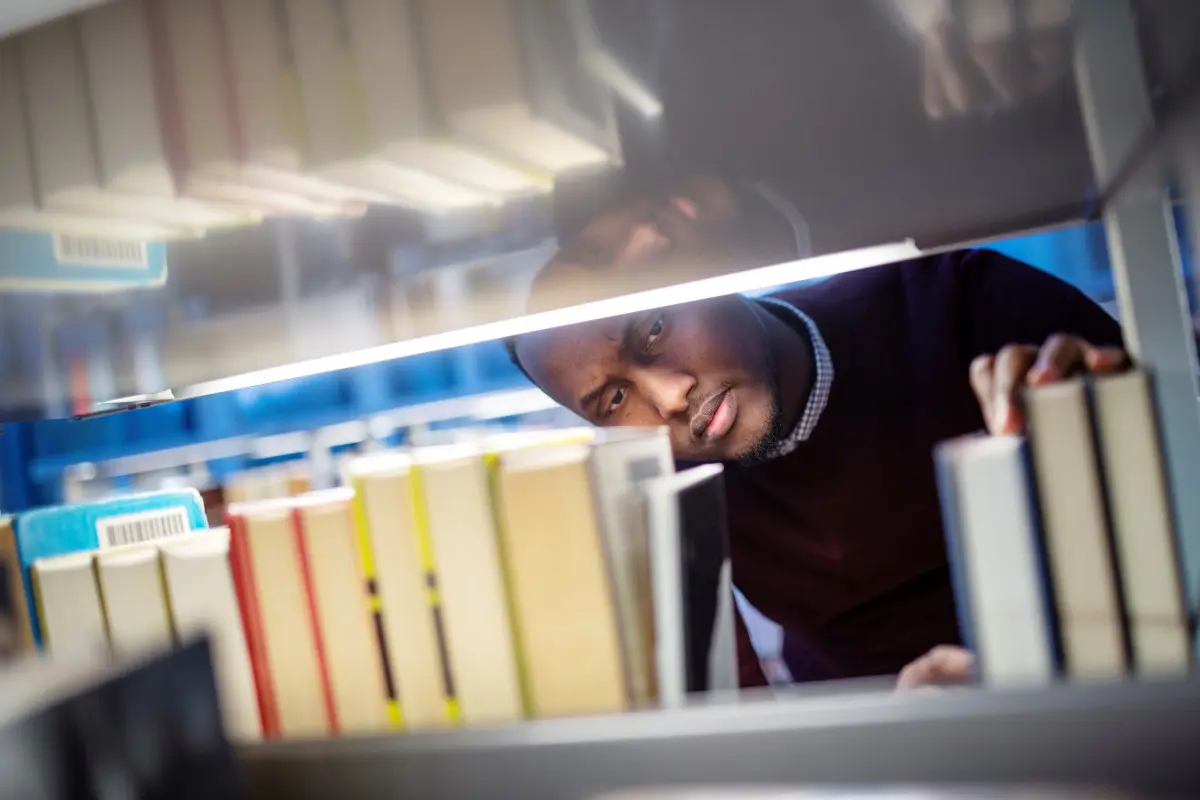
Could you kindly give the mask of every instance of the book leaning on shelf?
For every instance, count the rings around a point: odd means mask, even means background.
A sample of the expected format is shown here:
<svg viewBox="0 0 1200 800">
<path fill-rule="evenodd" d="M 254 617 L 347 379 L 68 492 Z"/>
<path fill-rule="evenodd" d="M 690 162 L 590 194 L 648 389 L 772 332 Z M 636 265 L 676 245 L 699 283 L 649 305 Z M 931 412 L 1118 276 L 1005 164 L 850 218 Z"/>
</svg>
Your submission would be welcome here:
<svg viewBox="0 0 1200 800">
<path fill-rule="evenodd" d="M 1028 429 L 1027 437 L 967 437 L 938 446 L 936 464 L 960 623 L 967 645 L 977 653 L 982 680 L 991 685 L 1041 684 L 1057 680 L 1112 680 L 1127 677 L 1173 677 L 1192 671 L 1192 639 L 1171 508 L 1171 491 L 1165 474 L 1152 377 L 1142 369 L 1118 375 L 1084 377 L 1026 391 L 1024 398 Z"/>
</svg>

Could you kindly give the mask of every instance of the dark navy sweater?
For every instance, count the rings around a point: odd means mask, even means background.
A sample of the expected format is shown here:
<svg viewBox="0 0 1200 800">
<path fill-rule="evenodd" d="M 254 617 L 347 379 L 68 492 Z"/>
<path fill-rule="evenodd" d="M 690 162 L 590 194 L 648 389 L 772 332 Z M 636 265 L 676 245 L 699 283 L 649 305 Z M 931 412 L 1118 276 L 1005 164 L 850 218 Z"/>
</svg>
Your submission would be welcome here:
<svg viewBox="0 0 1200 800">
<path fill-rule="evenodd" d="M 812 317 L 832 354 L 835 377 L 829 401 L 811 437 L 790 454 L 753 467 L 729 467 L 726 476 L 734 582 L 753 605 L 784 628 L 784 658 L 797 681 L 893 674 L 935 645 L 959 643 L 931 452 L 941 440 L 983 429 L 985 423 L 967 378 L 972 358 L 1010 344 L 1040 344 L 1056 332 L 1072 333 L 1098 345 L 1121 344 L 1120 328 L 1111 316 L 1073 287 L 1045 273 L 991 251 L 959 251 L 853 273 L 777 295 Z M 765 682 L 743 628 L 739 640 L 743 685 Z"/>
</svg>

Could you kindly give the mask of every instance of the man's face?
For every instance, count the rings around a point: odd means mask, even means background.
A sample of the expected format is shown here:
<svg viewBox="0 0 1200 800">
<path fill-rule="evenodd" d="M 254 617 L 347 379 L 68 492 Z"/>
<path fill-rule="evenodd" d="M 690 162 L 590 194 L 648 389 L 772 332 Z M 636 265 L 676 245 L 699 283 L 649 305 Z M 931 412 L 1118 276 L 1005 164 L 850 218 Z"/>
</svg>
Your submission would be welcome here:
<svg viewBox="0 0 1200 800">
<path fill-rule="evenodd" d="M 724 461 L 751 458 L 777 435 L 778 418 L 774 364 L 762 322 L 749 302 L 739 297 L 728 297 L 524 335 L 517 342 L 516 355 L 532 379 L 555 400 L 598 426 L 668 426 L 675 456 L 685 461 Z"/>
</svg>

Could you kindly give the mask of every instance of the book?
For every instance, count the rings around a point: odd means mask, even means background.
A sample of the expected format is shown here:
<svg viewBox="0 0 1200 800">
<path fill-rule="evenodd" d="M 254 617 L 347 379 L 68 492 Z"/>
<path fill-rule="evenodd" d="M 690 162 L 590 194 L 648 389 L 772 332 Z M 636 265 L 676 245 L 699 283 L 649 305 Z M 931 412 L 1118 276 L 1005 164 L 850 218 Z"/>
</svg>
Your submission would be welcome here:
<svg viewBox="0 0 1200 800">
<path fill-rule="evenodd" d="M 297 214 L 316 216 L 338 216 L 342 211 L 325 201 L 294 192 L 294 183 L 278 185 L 266 174 L 249 175 L 242 169 L 237 112 L 226 31 L 216 0 L 142 0 L 146 15 L 159 112 L 172 171 L 183 194 L 232 209 L 255 221 L 264 215 Z"/>
<path fill-rule="evenodd" d="M 639 491 L 641 482 L 675 473 L 675 466 L 666 428 L 640 430 L 627 428 L 597 431 L 592 450 L 593 475 L 601 527 L 615 600 L 620 618 L 625 667 L 632 703 L 639 707 L 652 705 L 656 699 L 653 627 L 653 600 L 651 588 L 650 541 Z"/>
<path fill-rule="evenodd" d="M 398 701 L 401 723 L 405 729 L 416 730 L 447 727 L 456 724 L 459 715 L 452 674 L 449 668 L 438 592 L 433 549 L 429 538 L 425 512 L 413 477 L 412 458 L 406 453 L 384 452 L 364 457 L 351 464 L 349 470 L 359 508 L 357 513 L 372 555 L 385 650 Z"/>
<path fill-rule="evenodd" d="M 1094 377 L 1091 382 L 1095 425 L 1129 630 L 1134 667 L 1139 674 L 1156 676 L 1185 674 L 1192 669 L 1192 645 L 1167 479 L 1164 470 L 1153 386 L 1150 375 L 1141 369 L 1118 375 Z"/>
<path fill-rule="evenodd" d="M 127 656 L 172 646 L 174 639 L 169 616 L 157 548 L 152 545 L 136 545 L 129 547 L 97 552 L 93 555 L 96 580 L 105 617 L 110 647 L 119 656 Z"/>
<path fill-rule="evenodd" d="M 36 650 L 32 618 L 28 607 L 17 544 L 13 518 L 9 517 L 0 520 L 0 664 L 11 661 Z"/>
<path fill-rule="evenodd" d="M 229 530 L 222 527 L 166 541 L 160 544 L 162 576 L 169 605 L 172 630 L 177 641 L 184 642 L 206 635 L 210 642 L 224 728 L 234 741 L 252 741 L 262 737 L 261 724 L 250 663 L 229 563 Z"/>
<path fill-rule="evenodd" d="M 111 240 L 131 239 L 140 242 L 186 236 L 189 232 L 167 225 L 160 225 L 132 218 L 124 219 L 50 211 L 42 207 L 33 162 L 32 146 L 29 136 L 29 122 L 16 41 L 11 39 L 0 42 L 0 164 L 4 165 L 0 172 L 0 227 L 25 229 L 41 232 L 58 232 L 79 237 L 100 237 Z"/>
<path fill-rule="evenodd" d="M 728 542 L 722 465 L 716 464 L 697 467 L 675 474 L 645 480 L 640 486 L 646 498 L 654 604 L 656 672 L 659 704 L 670 709 L 686 705 L 690 694 L 729 691 L 738 689 L 732 582 Z"/>
<path fill-rule="evenodd" d="M 1078 378 L 1028 390 L 1024 395 L 1030 445 L 1056 617 L 1067 675 L 1074 679 L 1115 679 L 1127 672 L 1126 629 L 1096 445 L 1094 439 L 1086 381 Z"/>
<path fill-rule="evenodd" d="M 45 650 L 53 657 L 70 657 L 78 653 L 108 652 L 108 636 L 104 611 L 98 587 L 91 553 L 85 552 L 37 559 L 31 566 L 32 581 L 35 591 L 39 630 Z"/>
<path fill-rule="evenodd" d="M 350 58 L 357 84 L 367 153 L 389 164 L 435 176 L 443 182 L 470 190 L 476 195 L 470 202 L 488 199 L 512 199 L 541 194 L 551 188 L 542 180 L 481 150 L 454 141 L 438 126 L 426 90 L 426 73 L 417 36 L 417 20 L 410 0 L 380 3 L 343 3 Z"/>
<path fill-rule="evenodd" d="M 467 724 L 513 722 L 523 717 L 523 702 L 504 571 L 500 556 L 484 454 L 471 445 L 449 446 L 416 450 L 413 472 L 437 572 L 437 587 L 445 633 L 447 657 L 461 720 Z"/>
<path fill-rule="evenodd" d="M 602 148 L 534 114 L 525 74 L 524 51 L 517 15 L 508 0 L 481 0 L 468 4 L 422 0 L 419 4 L 420 38 L 422 42 L 430 94 L 448 130 L 460 140 L 477 145 L 549 178 L 610 164 L 609 154 Z"/>
<path fill-rule="evenodd" d="M 389 727 L 387 681 L 360 552 L 352 505 L 353 495 L 349 490 L 332 490 L 309 494 L 295 501 L 292 517 L 299 533 L 300 554 L 326 671 L 333 707 L 334 726 L 338 733 L 363 733 L 384 731 Z"/>
<path fill-rule="evenodd" d="M 515 623 L 521 644 L 521 656 L 532 716 L 549 717 L 625 711 L 630 705 L 618 614 L 612 591 L 593 482 L 589 448 L 585 445 L 568 444 L 512 450 L 499 455 L 496 482 L 502 527 L 502 547 L 511 585 Z"/>
<path fill-rule="evenodd" d="M 306 578 L 301 538 L 290 501 L 285 500 L 231 505 L 227 514 L 230 532 L 230 564 L 256 687 L 263 738 L 327 736 L 336 733 L 336 713 L 312 598 Z"/>
<path fill-rule="evenodd" d="M 205 228 L 244 221 L 225 209 L 182 201 L 165 202 L 162 196 L 123 192 L 124 180 L 145 190 L 153 180 L 145 174 L 132 179 L 126 171 L 128 152 L 122 152 L 123 137 L 130 134 L 120 128 L 137 125 L 137 110 L 145 111 L 148 105 L 128 100 L 137 93 L 138 80 L 125 87 L 124 81 L 140 74 L 135 52 L 116 42 L 116 50 L 93 48 L 92 63 L 99 71 L 92 75 L 84 46 L 86 29 L 81 17 L 69 17 L 23 34 L 16 41 L 29 130 L 29 141 L 40 207 L 50 211 L 143 221 L 178 229 L 177 234 L 158 238 L 191 238 Z M 90 46 L 107 41 L 89 34 L 104 31 L 110 9 L 102 9 L 96 28 L 89 21 L 86 39 Z M 102 159 L 108 155 L 118 159 L 107 174 Z M 91 83 L 95 83 L 105 106 L 97 106 Z M 116 14 L 130 14 L 131 6 L 117 3 Z M 151 138 L 142 130 L 137 138 Z"/>
<path fill-rule="evenodd" d="M 130 495 L 82 504 L 37 509 L 18 515 L 14 522 L 17 548 L 35 640 L 40 641 L 39 613 L 35 604 L 29 568 L 37 559 L 163 539 L 206 528 L 207 524 L 202 503 L 196 490 L 187 489 Z"/>
<path fill-rule="evenodd" d="M 424 171 L 389 160 L 371 135 L 379 113 L 368 118 L 363 85 L 367 75 L 358 68 L 368 55 L 364 50 L 392 30 L 396 37 L 405 37 L 403 6 L 397 3 L 347 3 L 336 0 L 285 0 L 286 21 L 296 72 L 302 122 L 307 134 L 305 154 L 307 170 L 343 184 L 354 186 L 409 207 L 434 213 L 487 206 L 489 197 Z M 371 97 L 388 104 L 393 112 L 415 109 L 415 98 L 405 95 L 405 85 L 412 78 L 403 71 L 371 77 L 376 81 L 387 80 L 390 90 L 385 98 Z M 395 58 L 407 52 L 393 39 L 387 39 L 387 53 Z"/>
<path fill-rule="evenodd" d="M 935 451 L 936 473 L 960 629 L 964 645 L 975 654 L 978 672 L 983 684 L 1000 687 L 1047 684 L 1055 679 L 1059 664 L 1056 627 L 1040 538 L 1038 508 L 1028 467 L 1027 444 L 1021 437 L 970 436 L 940 444 Z"/>
</svg>

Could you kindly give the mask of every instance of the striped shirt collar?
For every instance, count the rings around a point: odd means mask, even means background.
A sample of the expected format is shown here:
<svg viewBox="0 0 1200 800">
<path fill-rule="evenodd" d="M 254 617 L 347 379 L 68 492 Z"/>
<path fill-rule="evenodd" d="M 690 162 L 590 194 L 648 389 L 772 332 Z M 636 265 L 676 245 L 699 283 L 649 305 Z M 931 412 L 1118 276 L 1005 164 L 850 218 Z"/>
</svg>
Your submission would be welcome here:
<svg viewBox="0 0 1200 800">
<path fill-rule="evenodd" d="M 816 324 L 808 315 L 789 303 L 773 297 L 759 297 L 757 302 L 783 311 L 801 322 L 809 334 L 814 358 L 814 380 L 801 417 L 793 429 L 767 457 L 772 458 L 788 455 L 798 448 L 800 444 L 810 438 L 828 402 L 834 378 L 834 369 L 831 354 Z"/>
</svg>

